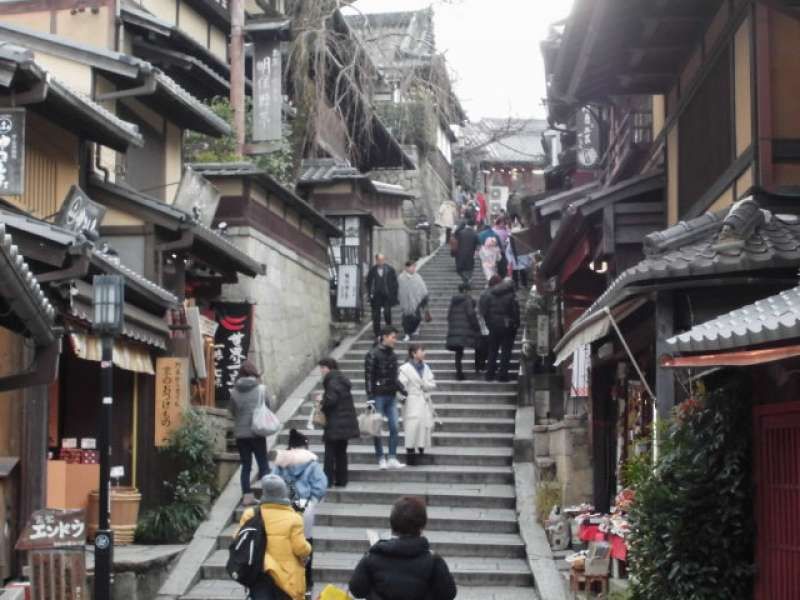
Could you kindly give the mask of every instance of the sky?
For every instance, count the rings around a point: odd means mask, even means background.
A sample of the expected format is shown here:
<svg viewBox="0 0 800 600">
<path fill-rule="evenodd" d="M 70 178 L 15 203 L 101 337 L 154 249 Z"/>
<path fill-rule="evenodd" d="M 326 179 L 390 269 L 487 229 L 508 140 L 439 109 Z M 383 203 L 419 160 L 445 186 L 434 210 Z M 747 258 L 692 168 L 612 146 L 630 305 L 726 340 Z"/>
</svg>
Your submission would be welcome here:
<svg viewBox="0 0 800 600">
<path fill-rule="evenodd" d="M 435 13 L 437 49 L 445 54 L 455 78 L 456 91 L 471 120 L 477 120 L 483 117 L 546 117 L 546 112 L 541 100 L 545 97 L 544 68 L 538 42 L 547 37 L 549 24 L 568 16 L 573 0 L 358 0 L 353 6 L 364 13 L 414 10 L 433 5 Z"/>
</svg>

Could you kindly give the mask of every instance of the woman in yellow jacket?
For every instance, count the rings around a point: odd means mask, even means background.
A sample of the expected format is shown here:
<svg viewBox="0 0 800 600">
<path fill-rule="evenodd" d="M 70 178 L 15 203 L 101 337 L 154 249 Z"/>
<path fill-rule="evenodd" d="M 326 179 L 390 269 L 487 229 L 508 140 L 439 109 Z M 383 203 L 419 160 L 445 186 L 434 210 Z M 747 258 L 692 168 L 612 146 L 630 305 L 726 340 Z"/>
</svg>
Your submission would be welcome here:
<svg viewBox="0 0 800 600">
<path fill-rule="evenodd" d="M 286 484 L 279 476 L 271 474 L 261 479 L 262 495 L 260 507 L 267 535 L 267 548 L 264 560 L 264 577 L 250 591 L 249 599 L 254 600 L 303 600 L 311 595 L 306 595 L 305 561 L 311 553 L 312 548 L 305 538 L 302 516 L 292 508 Z M 240 527 L 254 516 L 255 507 L 245 510 L 240 521 Z"/>
</svg>

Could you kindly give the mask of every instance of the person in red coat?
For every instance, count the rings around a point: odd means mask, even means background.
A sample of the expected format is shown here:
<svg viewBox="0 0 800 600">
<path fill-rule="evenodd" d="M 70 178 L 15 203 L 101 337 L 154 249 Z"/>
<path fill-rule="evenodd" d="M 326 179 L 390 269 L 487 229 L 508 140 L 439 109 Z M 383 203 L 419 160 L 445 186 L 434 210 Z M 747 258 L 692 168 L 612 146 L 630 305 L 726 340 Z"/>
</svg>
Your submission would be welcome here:
<svg viewBox="0 0 800 600">
<path fill-rule="evenodd" d="M 478 206 L 479 211 L 478 216 L 478 223 L 485 223 L 488 213 L 488 207 L 486 199 L 484 194 L 479 192 L 476 196 L 476 199 Z"/>
</svg>

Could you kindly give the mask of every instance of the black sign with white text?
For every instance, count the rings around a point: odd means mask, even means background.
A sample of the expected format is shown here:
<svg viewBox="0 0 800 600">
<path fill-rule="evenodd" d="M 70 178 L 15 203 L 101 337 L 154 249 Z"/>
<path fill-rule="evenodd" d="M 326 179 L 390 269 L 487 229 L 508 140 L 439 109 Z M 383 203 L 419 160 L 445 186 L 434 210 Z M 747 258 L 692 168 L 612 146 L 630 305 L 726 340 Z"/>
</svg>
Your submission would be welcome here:
<svg viewBox="0 0 800 600">
<path fill-rule="evenodd" d="M 0 194 L 7 195 L 22 195 L 24 191 L 25 133 L 25 109 L 21 108 L 0 109 Z"/>
<path fill-rule="evenodd" d="M 218 303 L 213 305 L 216 320 L 219 325 L 216 330 L 214 342 L 215 396 L 217 406 L 223 407 L 228 405 L 231 391 L 236 381 L 242 364 L 247 358 L 251 341 L 253 321 L 253 306 L 246 303 Z"/>
</svg>

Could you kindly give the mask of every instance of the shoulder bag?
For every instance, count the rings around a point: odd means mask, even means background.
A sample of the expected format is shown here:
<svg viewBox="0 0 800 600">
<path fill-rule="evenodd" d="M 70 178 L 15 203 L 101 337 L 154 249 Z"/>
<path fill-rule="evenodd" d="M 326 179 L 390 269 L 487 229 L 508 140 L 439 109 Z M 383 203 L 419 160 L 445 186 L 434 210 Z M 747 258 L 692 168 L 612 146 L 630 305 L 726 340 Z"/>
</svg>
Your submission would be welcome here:
<svg viewBox="0 0 800 600">
<path fill-rule="evenodd" d="M 273 411 L 268 408 L 265 401 L 266 392 L 263 385 L 259 385 L 259 401 L 257 406 L 253 413 L 251 425 L 252 432 L 255 436 L 262 437 L 266 437 L 274 434 L 281 430 L 281 425 L 280 421 Z"/>
</svg>

